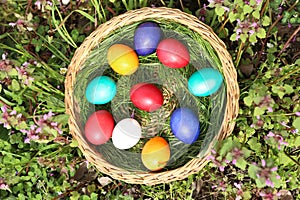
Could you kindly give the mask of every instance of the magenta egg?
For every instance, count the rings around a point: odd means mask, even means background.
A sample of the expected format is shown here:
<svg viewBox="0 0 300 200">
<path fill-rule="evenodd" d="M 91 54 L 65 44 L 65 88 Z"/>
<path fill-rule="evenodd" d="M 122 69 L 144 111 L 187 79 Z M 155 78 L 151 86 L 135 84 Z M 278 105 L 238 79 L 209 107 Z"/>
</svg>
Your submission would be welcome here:
<svg viewBox="0 0 300 200">
<path fill-rule="evenodd" d="M 173 68 L 180 68 L 184 67 L 189 64 L 190 58 L 190 56 L 188 50 L 184 44 L 177 40 L 172 38 L 167 38 L 169 39 L 162 40 L 159 44 L 157 48 L 157 56 L 161 63 L 168 67 Z"/>
<path fill-rule="evenodd" d="M 105 143 L 111 138 L 114 127 L 114 121 L 113 117 L 111 113 L 105 110 L 100 110 L 95 112 L 90 116 L 86 122 L 85 127 L 85 136 L 87 140 L 91 143 L 95 145 L 100 145 Z"/>
<path fill-rule="evenodd" d="M 162 106 L 163 102 L 163 96 L 161 91 L 155 85 L 148 83 L 138 83 L 131 88 L 130 93 L 130 98 L 132 102 L 136 107 L 140 109 L 148 112 L 152 112 L 159 109 Z"/>
</svg>

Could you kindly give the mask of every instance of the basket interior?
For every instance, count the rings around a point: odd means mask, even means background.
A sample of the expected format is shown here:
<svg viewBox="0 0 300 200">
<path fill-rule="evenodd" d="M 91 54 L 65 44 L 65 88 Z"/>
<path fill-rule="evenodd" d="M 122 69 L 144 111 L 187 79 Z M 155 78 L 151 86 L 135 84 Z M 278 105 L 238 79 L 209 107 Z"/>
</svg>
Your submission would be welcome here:
<svg viewBox="0 0 300 200">
<path fill-rule="evenodd" d="M 155 135 L 164 137 L 169 143 L 171 151 L 171 157 L 167 165 L 163 170 L 168 170 L 175 169 L 185 164 L 191 159 L 196 157 L 200 158 L 206 154 L 219 133 L 223 122 L 227 102 L 225 81 L 217 92 L 208 97 L 195 97 L 187 90 L 187 81 L 193 72 L 202 68 L 213 68 L 219 70 L 222 74 L 222 67 L 219 59 L 216 53 L 209 43 L 203 39 L 199 34 L 180 24 L 168 20 L 155 18 L 146 20 L 155 22 L 159 25 L 163 33 L 163 38 L 174 38 L 179 40 L 186 45 L 189 51 L 191 59 L 189 65 L 180 69 L 171 69 L 161 64 L 154 53 L 150 55 L 139 57 L 140 66 L 136 72 L 129 76 L 125 76 L 119 75 L 112 70 L 107 62 L 107 51 L 110 46 L 117 43 L 125 44 L 133 48 L 133 38 L 136 27 L 144 21 L 133 23 L 121 28 L 117 29 L 109 35 L 90 52 L 88 57 L 77 73 L 73 91 L 75 119 L 77 125 L 83 135 L 85 123 L 90 115 L 96 111 L 102 109 L 108 110 L 113 116 L 116 123 L 125 118 L 132 117 L 136 119 L 142 126 L 142 138 L 137 145 L 130 149 L 126 150 L 122 150 L 115 148 L 111 140 L 104 144 L 98 146 L 90 144 L 95 153 L 109 163 L 122 169 L 134 172 L 142 172 L 149 171 L 143 165 L 141 158 L 141 150 L 146 141 Z M 180 107 L 187 107 L 193 110 L 198 115 L 200 122 L 200 135 L 197 141 L 191 145 L 183 143 L 173 136 L 169 126 L 170 115 L 174 109 Z M 157 111 L 149 113 L 136 109 L 130 101 L 129 95 L 130 87 L 139 82 L 143 82 L 152 83 L 158 86 L 163 92 L 165 100 L 164 105 Z M 103 105 L 95 105 L 88 102 L 85 97 L 85 89 L 88 83 L 94 78 L 102 75 L 106 75 L 114 79 L 117 84 L 117 94 L 110 103 Z"/>
</svg>

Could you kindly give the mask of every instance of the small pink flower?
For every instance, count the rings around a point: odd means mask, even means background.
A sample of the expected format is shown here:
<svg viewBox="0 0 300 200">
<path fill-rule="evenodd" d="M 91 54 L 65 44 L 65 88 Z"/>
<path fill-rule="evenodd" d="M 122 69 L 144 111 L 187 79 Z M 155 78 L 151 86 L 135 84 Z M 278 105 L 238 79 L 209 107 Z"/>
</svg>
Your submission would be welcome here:
<svg viewBox="0 0 300 200">
<path fill-rule="evenodd" d="M 295 115 L 299 117 L 300 117 L 300 111 L 295 112 Z"/>
<path fill-rule="evenodd" d="M 261 161 L 261 164 L 264 168 L 266 166 L 266 162 L 263 158 Z"/>
</svg>

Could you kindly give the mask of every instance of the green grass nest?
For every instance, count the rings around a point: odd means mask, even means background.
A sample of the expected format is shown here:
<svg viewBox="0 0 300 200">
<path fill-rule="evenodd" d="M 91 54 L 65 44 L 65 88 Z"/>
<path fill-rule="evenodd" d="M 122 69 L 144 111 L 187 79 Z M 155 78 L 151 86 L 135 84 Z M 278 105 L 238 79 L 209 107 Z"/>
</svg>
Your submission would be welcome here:
<svg viewBox="0 0 300 200">
<path fill-rule="evenodd" d="M 191 60 L 188 66 L 180 69 L 171 69 L 161 64 L 157 58 L 156 53 L 146 56 L 139 56 L 140 65 L 138 69 L 134 74 L 127 76 L 123 76 L 116 73 L 111 69 L 107 62 L 107 51 L 110 46 L 117 43 L 125 44 L 133 48 L 133 38 L 136 27 L 143 21 L 120 28 L 113 32 L 92 50 L 77 75 L 74 90 L 74 97 L 78 103 L 79 111 L 76 116 L 76 121 L 82 133 L 84 133 L 84 125 L 90 115 L 97 110 L 104 109 L 112 113 L 116 122 L 132 116 L 139 122 L 142 128 L 142 138 L 137 145 L 127 150 L 122 150 L 115 148 L 111 140 L 102 145 L 96 146 L 90 144 L 94 149 L 100 153 L 105 160 L 113 165 L 129 171 L 148 171 L 143 165 L 141 159 L 141 150 L 146 141 L 155 135 L 164 137 L 169 143 L 171 151 L 171 157 L 167 165 L 164 170 L 176 169 L 195 157 L 202 157 L 207 151 L 213 140 L 220 130 L 224 116 L 226 101 L 226 85 L 222 85 L 218 92 L 208 97 L 196 97 L 189 93 L 187 86 L 187 81 L 191 74 L 197 70 L 207 67 L 211 67 L 217 69 L 222 73 L 222 67 L 219 59 L 211 45 L 206 41 L 197 33 L 182 25 L 165 20 L 152 19 L 151 21 L 158 23 L 163 33 L 162 39 L 167 38 L 174 38 L 179 40 L 185 44 L 189 51 Z M 198 140 L 191 145 L 180 142 L 171 132 L 169 122 L 172 111 L 179 107 L 188 107 L 198 114 L 200 122 L 200 127 L 201 131 Z M 131 86 L 140 82 L 146 82 L 153 83 L 161 89 L 164 97 L 164 104 L 159 110 L 149 113 L 138 109 L 134 107 L 130 100 L 129 93 Z M 89 103 L 85 97 L 85 89 L 88 83 L 94 78 L 102 75 L 106 75 L 114 79 L 117 84 L 117 94 L 110 103 L 103 105 L 94 105 Z"/>
</svg>

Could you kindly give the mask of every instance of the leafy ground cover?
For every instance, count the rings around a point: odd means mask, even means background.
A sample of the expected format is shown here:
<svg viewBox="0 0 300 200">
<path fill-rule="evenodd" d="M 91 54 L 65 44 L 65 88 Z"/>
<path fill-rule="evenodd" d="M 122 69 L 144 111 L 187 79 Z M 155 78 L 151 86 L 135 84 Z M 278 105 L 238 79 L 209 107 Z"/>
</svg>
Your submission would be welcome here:
<svg viewBox="0 0 300 200">
<path fill-rule="evenodd" d="M 19 0 L 0 0 L 0 6 L 0 83 L 0 199 L 186 199 L 299 199 L 300 141 L 300 58 L 299 15 L 300 5 L 298 0 L 225 0 L 191 1 L 135 0 L 67 0 L 57 1 L 35 0 L 31 1 Z M 87 162 L 68 132 L 68 117 L 65 113 L 64 102 L 64 80 L 68 65 L 76 49 L 91 32 L 100 24 L 119 14 L 145 6 L 157 7 L 162 6 L 177 8 L 194 15 L 213 29 L 226 44 L 236 66 L 241 92 L 239 114 L 233 134 L 214 149 L 210 158 L 211 162 L 201 171 L 183 180 L 154 186 L 134 185 L 111 179 L 104 174 L 99 173 L 92 165 Z"/>
</svg>

